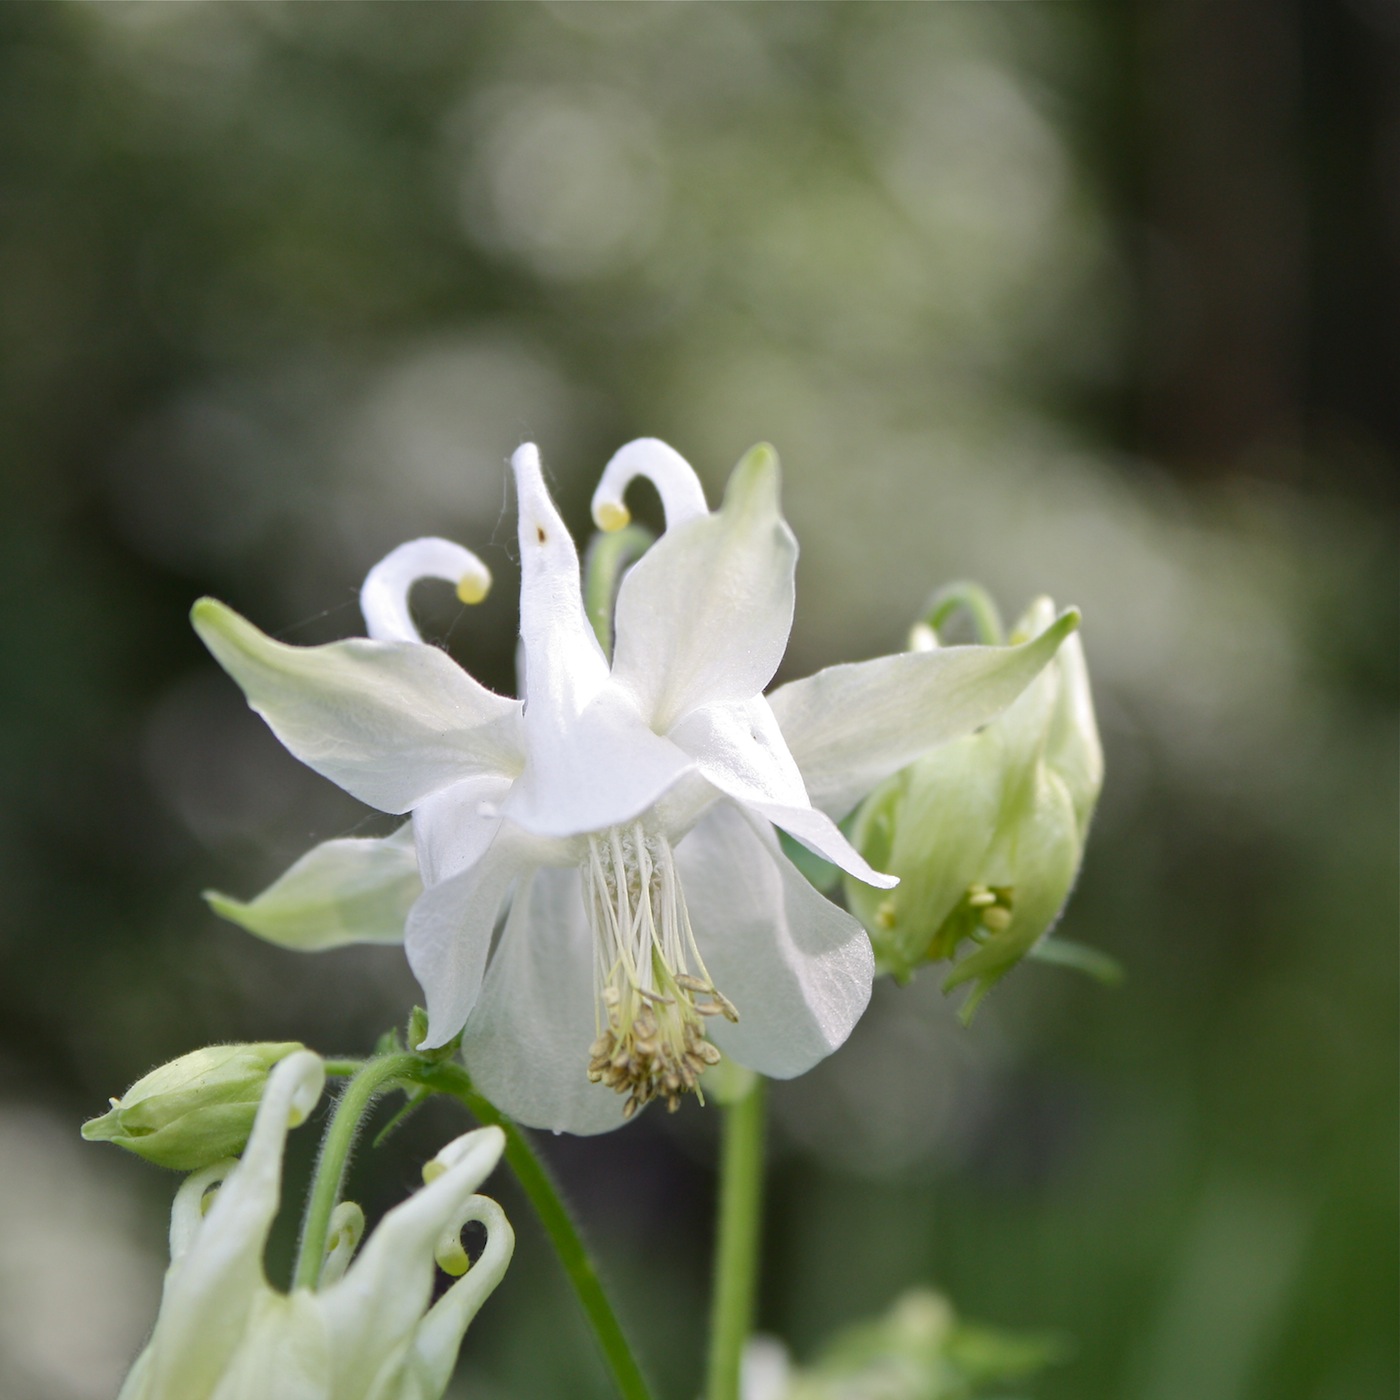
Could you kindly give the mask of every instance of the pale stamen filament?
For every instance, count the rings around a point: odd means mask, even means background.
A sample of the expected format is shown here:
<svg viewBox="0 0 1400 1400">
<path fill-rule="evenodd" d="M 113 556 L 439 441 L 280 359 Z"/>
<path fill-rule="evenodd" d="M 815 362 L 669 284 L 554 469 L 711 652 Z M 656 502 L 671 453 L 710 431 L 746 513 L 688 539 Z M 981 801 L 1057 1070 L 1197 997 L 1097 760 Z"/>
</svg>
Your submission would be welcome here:
<svg viewBox="0 0 1400 1400">
<path fill-rule="evenodd" d="M 705 1036 L 704 1019 L 717 1013 L 737 1021 L 737 1011 L 715 987 L 700 956 L 668 842 L 636 823 L 592 836 L 584 866 L 588 909 L 595 936 L 596 1038 L 590 1050 L 589 1078 L 628 1095 L 625 1115 L 658 1096 L 674 1111 L 684 1092 L 698 1091 L 699 1076 L 721 1056 Z"/>
</svg>

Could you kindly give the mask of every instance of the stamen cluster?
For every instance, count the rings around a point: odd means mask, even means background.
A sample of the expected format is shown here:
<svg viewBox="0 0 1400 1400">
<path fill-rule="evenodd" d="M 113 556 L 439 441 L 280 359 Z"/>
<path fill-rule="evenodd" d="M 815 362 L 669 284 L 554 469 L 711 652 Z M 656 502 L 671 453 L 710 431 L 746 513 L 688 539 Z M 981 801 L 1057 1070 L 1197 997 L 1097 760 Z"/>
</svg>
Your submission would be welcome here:
<svg viewBox="0 0 1400 1400">
<path fill-rule="evenodd" d="M 598 1035 L 590 1048 L 589 1079 L 628 1096 L 624 1117 L 656 1098 L 665 1098 L 669 1111 L 676 1111 L 683 1093 L 699 1092 L 699 1076 L 722 1056 L 706 1038 L 705 1019 L 718 1014 L 737 1022 L 737 1009 L 715 988 L 697 948 L 669 844 L 661 834 L 647 833 L 639 822 L 592 835 L 583 869 L 587 905 L 595 937 L 595 986 L 598 1010 Z"/>
</svg>

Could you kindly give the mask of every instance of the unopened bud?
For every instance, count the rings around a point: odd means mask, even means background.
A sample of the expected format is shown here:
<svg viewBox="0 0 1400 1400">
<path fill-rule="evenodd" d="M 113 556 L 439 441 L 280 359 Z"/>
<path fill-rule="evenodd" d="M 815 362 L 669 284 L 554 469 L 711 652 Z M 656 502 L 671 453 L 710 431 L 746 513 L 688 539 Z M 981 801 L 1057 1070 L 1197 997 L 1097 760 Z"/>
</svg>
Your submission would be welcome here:
<svg viewBox="0 0 1400 1400">
<path fill-rule="evenodd" d="M 84 1123 L 81 1134 L 89 1141 L 110 1141 L 157 1164 L 190 1173 L 243 1152 L 272 1066 L 303 1047 L 297 1042 L 212 1045 L 189 1053 L 155 1069 L 131 1086 L 106 1114 Z"/>
</svg>

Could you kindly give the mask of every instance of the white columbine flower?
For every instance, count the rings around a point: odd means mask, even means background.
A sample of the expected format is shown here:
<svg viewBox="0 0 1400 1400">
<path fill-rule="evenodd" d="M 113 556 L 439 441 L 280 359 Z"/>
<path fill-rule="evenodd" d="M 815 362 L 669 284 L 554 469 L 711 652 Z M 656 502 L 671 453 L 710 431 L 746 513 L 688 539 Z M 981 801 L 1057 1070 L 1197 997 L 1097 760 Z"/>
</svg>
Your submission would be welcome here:
<svg viewBox="0 0 1400 1400">
<path fill-rule="evenodd" d="M 357 1205 L 342 1202 L 333 1216 L 330 1246 L 318 1288 L 281 1293 L 269 1284 L 262 1268 L 268 1233 L 279 1208 L 282 1159 L 288 1129 L 311 1112 L 325 1083 L 322 1061 L 310 1051 L 297 1051 L 273 1070 L 242 1160 L 223 1162 L 187 1178 L 175 1198 L 170 1231 L 171 1260 L 155 1330 L 120 1391 L 119 1400 L 438 1400 L 447 1388 L 465 1329 L 503 1275 L 513 1250 L 513 1233 L 497 1203 L 473 1193 L 501 1157 L 505 1137 L 499 1128 L 482 1128 L 455 1140 L 423 1168 L 425 1186 L 385 1216 L 354 1263 L 350 1262 L 365 1222 Z M 489 1232 L 482 1256 L 433 1303 L 436 1257 L 450 1273 L 463 1273 L 460 1231 L 468 1221 L 482 1222 Z"/>
<path fill-rule="evenodd" d="M 418 577 L 447 578 L 465 599 L 480 598 L 490 580 L 474 554 L 439 539 L 404 544 L 371 572 L 360 597 L 370 637 L 303 649 L 276 643 L 218 602 L 202 599 L 192 614 L 199 634 L 293 754 L 361 799 L 388 812 L 412 812 L 411 828 L 382 841 L 337 840 L 315 849 L 250 905 L 215 896 L 215 908 L 256 933 L 296 948 L 401 936 L 430 1012 L 429 1048 L 462 1033 L 465 1062 L 480 1090 L 523 1123 L 584 1134 L 609 1129 L 656 1096 L 674 1106 L 721 1050 L 742 1064 L 779 1079 L 801 1073 L 842 1043 L 869 1000 L 873 954 L 858 921 L 819 895 L 779 849 L 775 826 L 857 878 L 884 889 L 896 882 L 870 868 L 834 824 L 875 784 L 933 745 L 985 723 L 1017 696 L 1076 623 L 1072 613 L 1022 648 L 952 648 L 833 668 L 763 696 L 786 645 L 793 614 L 796 543 L 779 511 L 777 460 L 769 448 L 754 449 L 735 469 L 719 511 L 711 513 L 692 468 L 664 443 L 639 439 L 613 457 L 593 498 L 594 519 L 607 530 L 627 523 L 623 494 L 635 476 L 650 476 L 663 498 L 667 531 L 622 580 L 615 609 L 616 648 L 610 664 L 585 616 L 576 549 L 544 485 L 536 448 L 526 444 L 513 457 L 519 508 L 523 703 L 490 693 L 414 630 L 407 593 Z"/>
</svg>

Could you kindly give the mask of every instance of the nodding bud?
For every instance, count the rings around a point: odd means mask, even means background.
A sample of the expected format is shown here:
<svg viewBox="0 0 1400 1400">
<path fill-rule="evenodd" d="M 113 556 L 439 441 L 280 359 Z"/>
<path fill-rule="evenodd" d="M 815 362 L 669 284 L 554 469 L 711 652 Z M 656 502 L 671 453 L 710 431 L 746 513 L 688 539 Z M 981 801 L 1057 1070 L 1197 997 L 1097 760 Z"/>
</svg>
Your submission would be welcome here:
<svg viewBox="0 0 1400 1400">
<path fill-rule="evenodd" d="M 923 963 L 945 960 L 952 964 L 944 990 L 971 983 L 972 993 L 962 1011 L 967 1019 L 983 995 L 1051 930 L 1066 903 L 1080 867 L 1088 827 L 1102 781 L 1102 758 L 1080 638 L 1074 633 L 1011 707 L 980 730 L 930 751 L 875 790 L 858 809 L 851 840 L 871 864 L 900 877 L 899 887 L 885 893 L 848 879 L 847 898 L 869 932 L 880 969 L 904 980 Z M 1049 599 L 1038 599 L 1012 631 L 1012 643 L 1038 636 L 1056 617 Z M 916 628 L 915 650 L 938 644 L 927 628 Z"/>
<path fill-rule="evenodd" d="M 243 1152 L 272 1067 L 303 1047 L 297 1042 L 210 1046 L 187 1054 L 156 1069 L 132 1085 L 120 1099 L 114 1099 L 108 1112 L 83 1124 L 82 1135 L 88 1141 L 110 1141 L 159 1165 L 190 1173 Z"/>
</svg>

